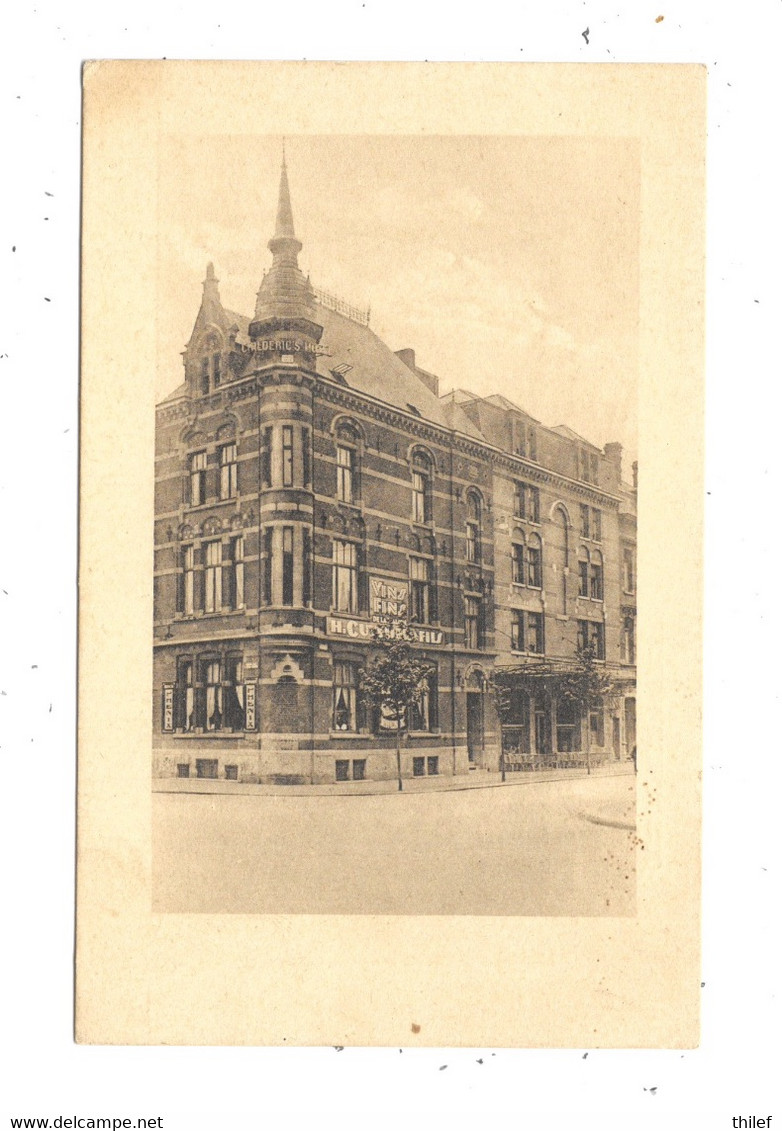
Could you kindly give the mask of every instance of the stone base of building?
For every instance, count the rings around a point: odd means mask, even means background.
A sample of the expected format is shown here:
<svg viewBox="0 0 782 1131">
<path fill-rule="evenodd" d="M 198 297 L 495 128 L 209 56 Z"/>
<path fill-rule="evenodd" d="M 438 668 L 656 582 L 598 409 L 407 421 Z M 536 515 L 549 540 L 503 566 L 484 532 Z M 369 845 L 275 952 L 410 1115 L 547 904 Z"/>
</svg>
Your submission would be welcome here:
<svg viewBox="0 0 782 1131">
<path fill-rule="evenodd" d="M 370 739 L 363 736 L 350 744 L 346 743 L 324 749 L 286 750 L 275 749 L 273 743 L 256 742 L 250 749 L 241 738 L 218 742 L 183 738 L 155 750 L 153 758 L 153 778 L 214 779 L 269 785 L 323 785 L 339 782 L 380 781 L 395 780 L 398 775 L 396 747 L 377 743 L 370 745 Z M 468 774 L 471 770 L 496 772 L 499 768 L 499 751 L 492 746 L 482 751 L 478 762 L 471 760 L 466 745 L 445 746 L 414 739 L 401 748 L 401 775 L 403 779 L 426 777 L 450 777 Z"/>
</svg>

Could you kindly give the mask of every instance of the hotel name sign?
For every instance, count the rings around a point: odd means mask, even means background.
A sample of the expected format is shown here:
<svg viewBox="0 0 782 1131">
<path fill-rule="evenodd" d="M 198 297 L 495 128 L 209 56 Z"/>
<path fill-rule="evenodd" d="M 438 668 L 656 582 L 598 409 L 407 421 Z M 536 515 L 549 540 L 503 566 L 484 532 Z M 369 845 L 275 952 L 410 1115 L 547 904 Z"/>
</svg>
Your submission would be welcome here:
<svg viewBox="0 0 782 1131">
<path fill-rule="evenodd" d="M 374 625 L 387 617 L 407 617 L 409 602 L 409 592 L 406 584 L 377 577 L 370 577 L 370 620 L 362 620 L 337 616 L 327 616 L 327 632 L 331 635 L 345 636 L 354 639 L 370 639 Z M 419 644 L 440 645 L 443 641 L 442 629 L 417 627 L 413 626 L 413 631 Z"/>
</svg>

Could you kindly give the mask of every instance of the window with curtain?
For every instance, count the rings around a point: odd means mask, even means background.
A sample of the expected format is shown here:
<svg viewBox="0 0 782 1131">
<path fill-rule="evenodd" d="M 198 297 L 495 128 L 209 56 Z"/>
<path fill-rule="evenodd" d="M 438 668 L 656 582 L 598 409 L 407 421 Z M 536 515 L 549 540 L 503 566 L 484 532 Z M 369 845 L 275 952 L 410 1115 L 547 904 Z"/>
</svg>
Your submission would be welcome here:
<svg viewBox="0 0 782 1131">
<path fill-rule="evenodd" d="M 355 499 L 355 485 L 354 481 L 355 461 L 355 450 L 342 445 L 337 445 L 337 499 L 342 502 L 352 504 Z"/>
<path fill-rule="evenodd" d="M 411 619 L 417 624 L 427 624 L 431 622 L 432 605 L 431 596 L 431 564 L 427 559 L 410 558 Z"/>
<path fill-rule="evenodd" d="M 238 477 L 237 446 L 235 441 L 221 446 L 220 451 L 220 498 L 224 500 L 235 497 L 238 492 Z"/>
<path fill-rule="evenodd" d="M 336 611 L 355 613 L 357 608 L 358 574 L 356 544 L 335 540 L 333 544 L 333 591 L 332 598 L 333 606 Z"/>
<path fill-rule="evenodd" d="M 192 506 L 202 505 L 206 500 L 206 487 L 207 455 L 206 451 L 200 451 L 192 454 L 190 458 L 190 502 Z"/>
<path fill-rule="evenodd" d="M 343 662 L 335 662 L 333 672 L 333 695 L 332 728 L 336 731 L 356 731 L 356 692 L 357 678 L 356 667 L 353 663 Z"/>
<path fill-rule="evenodd" d="M 217 612 L 222 607 L 222 544 L 220 540 L 206 542 L 204 581 L 204 612 Z"/>
</svg>

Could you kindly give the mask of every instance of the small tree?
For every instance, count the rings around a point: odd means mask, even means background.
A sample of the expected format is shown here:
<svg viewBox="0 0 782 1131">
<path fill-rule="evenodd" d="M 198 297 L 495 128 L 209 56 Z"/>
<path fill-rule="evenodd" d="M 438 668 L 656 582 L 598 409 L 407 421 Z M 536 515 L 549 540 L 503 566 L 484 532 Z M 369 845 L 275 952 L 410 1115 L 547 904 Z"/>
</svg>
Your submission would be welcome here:
<svg viewBox="0 0 782 1131">
<path fill-rule="evenodd" d="M 403 790 L 401 766 L 401 736 L 409 709 L 419 698 L 433 669 L 431 665 L 417 658 L 412 647 L 417 638 L 407 619 L 398 617 L 387 617 L 373 627 L 372 637 L 380 652 L 359 675 L 359 686 L 368 703 L 384 712 L 395 723 L 398 790 Z"/>
<path fill-rule="evenodd" d="M 591 711 L 602 707 L 605 699 L 615 692 L 614 682 L 596 662 L 596 650 L 591 644 L 576 650 L 576 667 L 574 671 L 561 674 L 557 681 L 557 692 L 560 697 L 575 705 L 579 713 L 579 717 L 586 717 L 586 739 L 587 773 L 591 775 L 591 730 L 589 716 Z"/>
</svg>

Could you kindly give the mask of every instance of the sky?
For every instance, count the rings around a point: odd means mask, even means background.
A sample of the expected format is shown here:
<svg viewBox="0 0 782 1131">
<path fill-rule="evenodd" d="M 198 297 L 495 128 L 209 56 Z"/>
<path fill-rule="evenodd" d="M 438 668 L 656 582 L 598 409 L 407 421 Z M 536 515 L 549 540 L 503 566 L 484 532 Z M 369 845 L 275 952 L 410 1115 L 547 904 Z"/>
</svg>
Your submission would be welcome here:
<svg viewBox="0 0 782 1131">
<path fill-rule="evenodd" d="M 500 392 L 546 425 L 566 424 L 598 445 L 619 440 L 628 462 L 636 458 L 639 278 L 640 152 L 634 138 L 487 136 L 328 136 L 290 136 L 285 143 L 296 233 L 303 244 L 299 266 L 321 287 L 360 307 L 371 306 L 371 327 L 393 349 L 414 348 L 418 365 L 440 376 L 441 393 L 456 386 L 484 396 Z M 182 381 L 181 353 L 196 318 L 207 261 L 214 262 L 225 307 L 251 316 L 260 279 L 272 260 L 266 245 L 274 230 L 282 141 L 278 136 L 176 136 L 165 139 L 158 172 L 158 281 L 159 295 L 157 396 L 163 397 Z"/>
</svg>

